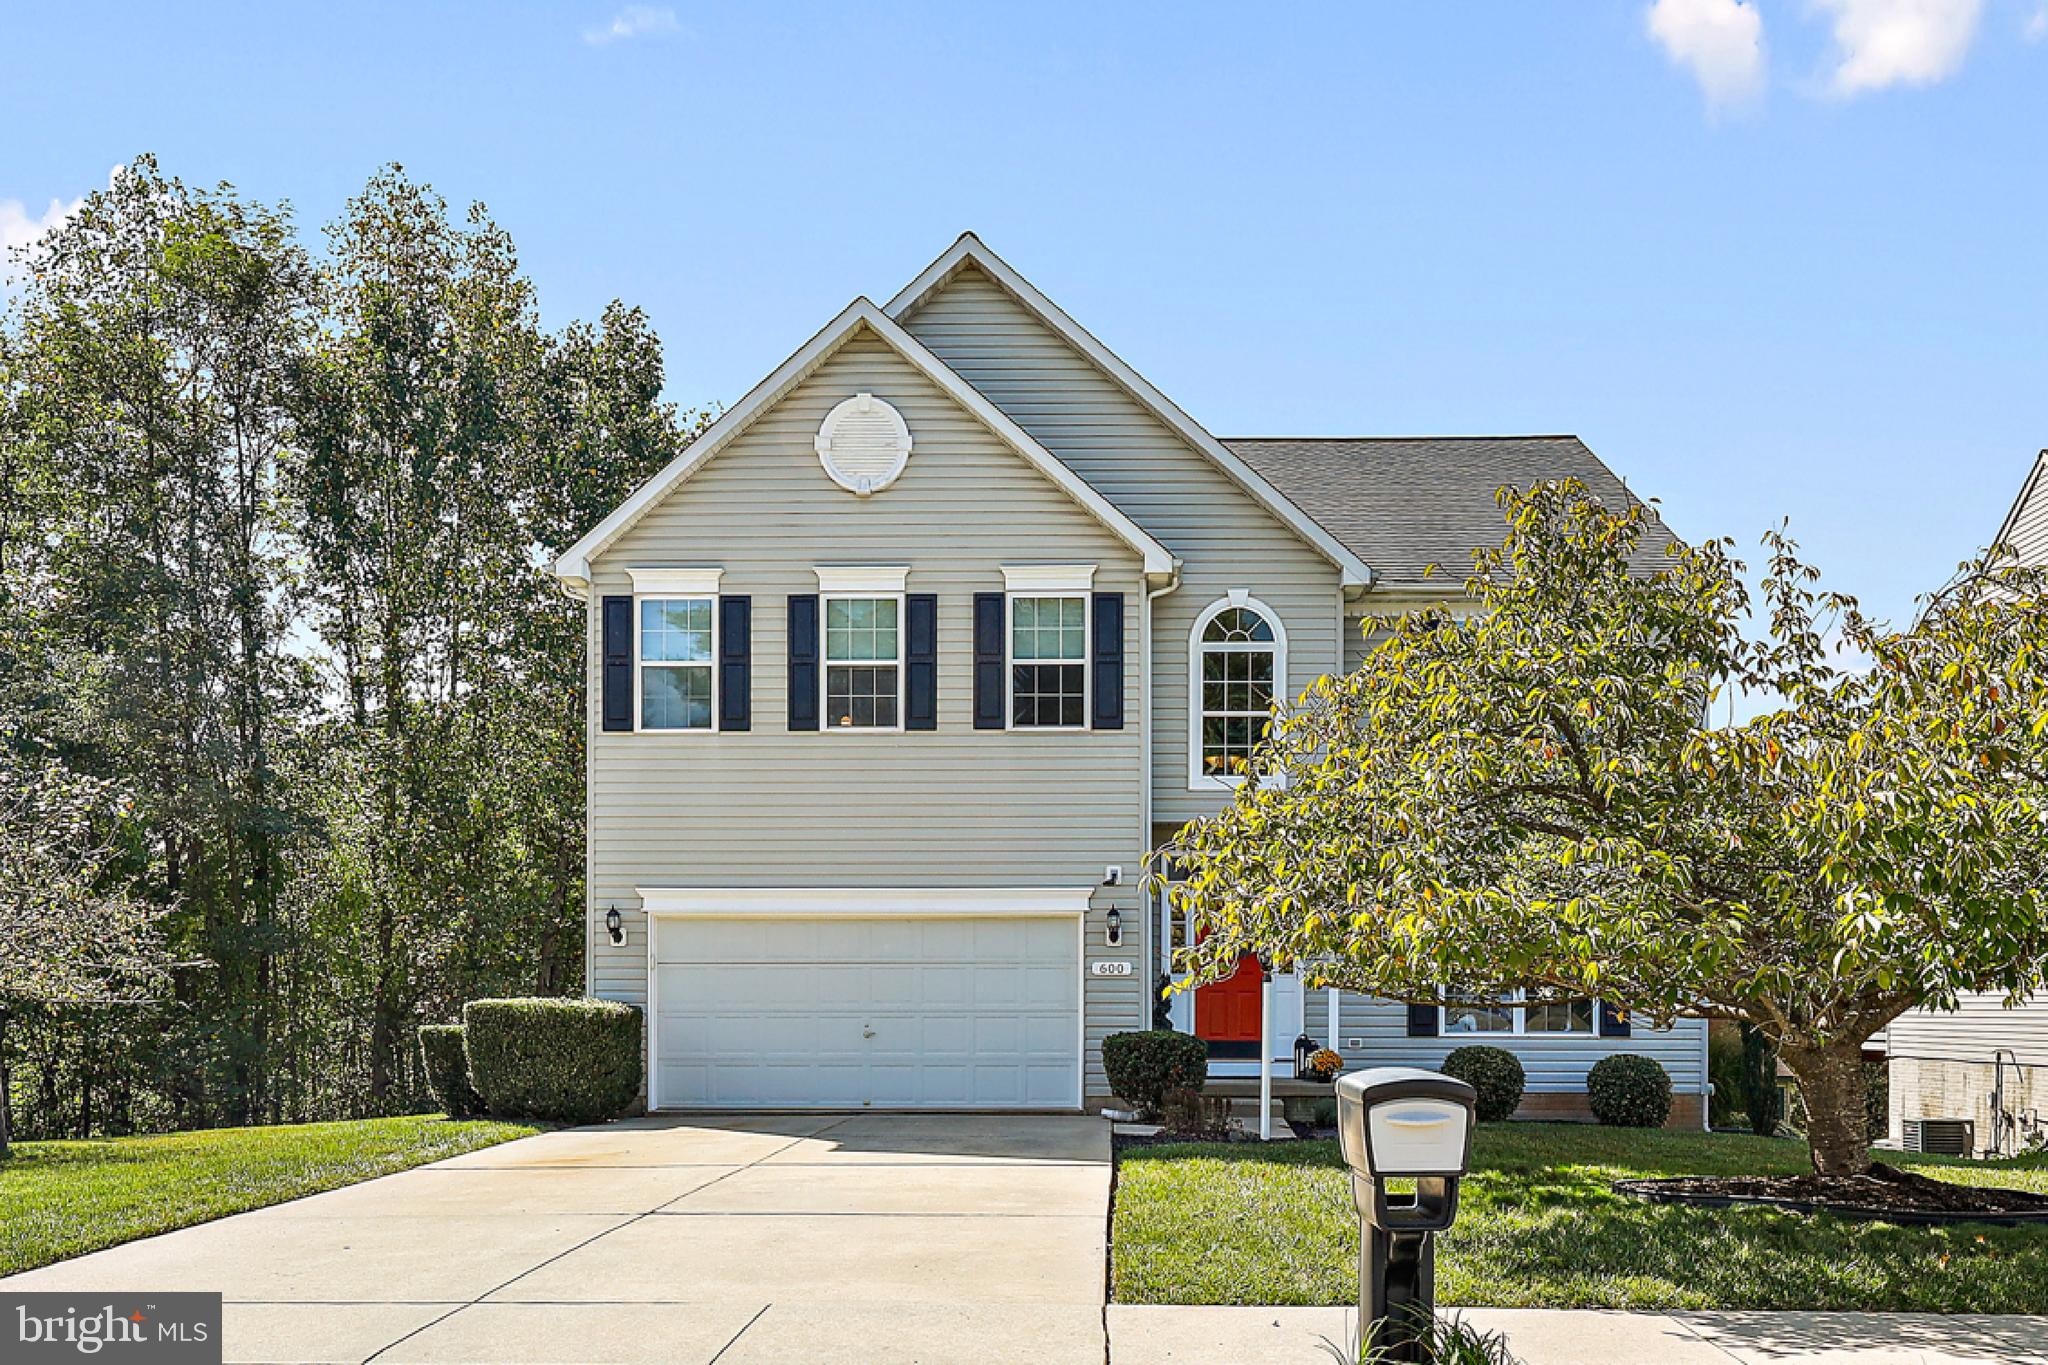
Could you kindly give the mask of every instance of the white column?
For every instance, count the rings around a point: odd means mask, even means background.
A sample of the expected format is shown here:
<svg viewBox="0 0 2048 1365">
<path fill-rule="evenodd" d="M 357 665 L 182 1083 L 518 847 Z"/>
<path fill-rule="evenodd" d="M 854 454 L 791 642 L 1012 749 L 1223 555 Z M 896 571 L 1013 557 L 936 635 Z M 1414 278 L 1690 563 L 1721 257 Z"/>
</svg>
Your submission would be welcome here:
<svg viewBox="0 0 2048 1365">
<path fill-rule="evenodd" d="M 1270 973 L 1262 971 L 1261 1000 L 1259 1131 L 1262 1140 L 1270 1140 L 1272 1136 L 1272 1050 L 1270 1033 L 1272 998 L 1272 983 Z"/>
<path fill-rule="evenodd" d="M 1334 1051 L 1341 1051 L 1341 1043 L 1339 1035 L 1341 1026 L 1340 989 L 1330 985 L 1326 990 L 1327 1018 L 1327 1037 L 1326 1046 Z"/>
</svg>

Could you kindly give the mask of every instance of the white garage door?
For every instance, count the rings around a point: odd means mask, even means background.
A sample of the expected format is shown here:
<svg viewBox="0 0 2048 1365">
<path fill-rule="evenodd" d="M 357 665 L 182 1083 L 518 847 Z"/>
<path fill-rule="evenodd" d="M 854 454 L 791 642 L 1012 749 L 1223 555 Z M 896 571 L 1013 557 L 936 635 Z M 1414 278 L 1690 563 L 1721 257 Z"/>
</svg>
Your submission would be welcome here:
<svg viewBox="0 0 2048 1365">
<path fill-rule="evenodd" d="M 923 917 L 915 918 L 704 918 L 657 917 L 653 945 L 653 1102 L 657 1107 L 888 1108 L 1071 1108 L 1079 1103 L 1080 991 L 1077 920 L 1070 918 Z"/>
</svg>

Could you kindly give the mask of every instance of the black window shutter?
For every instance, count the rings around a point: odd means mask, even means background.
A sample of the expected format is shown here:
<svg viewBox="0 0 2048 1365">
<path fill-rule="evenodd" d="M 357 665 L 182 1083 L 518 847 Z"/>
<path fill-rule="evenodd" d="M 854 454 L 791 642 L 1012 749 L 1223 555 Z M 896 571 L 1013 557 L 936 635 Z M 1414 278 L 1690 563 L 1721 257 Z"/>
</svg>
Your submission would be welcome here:
<svg viewBox="0 0 2048 1365">
<path fill-rule="evenodd" d="M 935 594 L 907 594 L 905 600 L 905 683 L 904 722 L 906 730 L 919 731 L 936 730 L 936 675 L 937 653 L 936 622 L 937 598 Z"/>
<path fill-rule="evenodd" d="M 602 643 L 602 686 L 601 729 L 608 732 L 633 731 L 633 599 L 630 595 L 604 596 L 601 606 Z"/>
<path fill-rule="evenodd" d="M 1631 1036 L 1631 1022 L 1625 1013 L 1606 1001 L 1600 1001 L 1598 1008 L 1598 1032 L 1601 1037 L 1624 1038 Z"/>
<path fill-rule="evenodd" d="M 1005 603 L 1004 593 L 976 593 L 974 600 L 974 727 L 978 729 L 1003 729 L 1005 725 L 1004 649 Z"/>
<path fill-rule="evenodd" d="M 1093 696 L 1091 726 L 1096 729 L 1114 730 L 1123 728 L 1124 656 L 1124 594 L 1115 592 L 1098 592 L 1093 595 Z"/>
<path fill-rule="evenodd" d="M 815 595 L 791 595 L 788 599 L 787 633 L 788 637 L 788 728 L 793 731 L 816 731 L 819 727 L 819 598 Z"/>
<path fill-rule="evenodd" d="M 1440 1008 L 1436 1003 L 1426 1004 L 1411 1004 L 1407 1006 L 1407 1037 L 1437 1037 L 1440 1032 Z"/>
<path fill-rule="evenodd" d="M 719 729 L 725 731 L 748 731 L 751 727 L 751 631 L 751 598 L 743 595 L 719 597 Z"/>
</svg>

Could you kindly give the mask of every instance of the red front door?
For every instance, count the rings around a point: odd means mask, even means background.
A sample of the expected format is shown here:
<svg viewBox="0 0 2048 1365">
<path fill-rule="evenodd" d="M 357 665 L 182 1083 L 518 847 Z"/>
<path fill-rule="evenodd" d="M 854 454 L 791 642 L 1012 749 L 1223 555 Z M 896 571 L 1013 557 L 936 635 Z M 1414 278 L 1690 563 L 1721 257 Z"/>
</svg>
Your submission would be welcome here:
<svg viewBox="0 0 2048 1365">
<path fill-rule="evenodd" d="M 1236 971 L 1226 979 L 1197 987 L 1195 998 L 1195 1034 L 1207 1041 L 1257 1043 L 1261 1037 L 1261 999 L 1262 973 L 1257 956 L 1249 954 L 1241 958 Z"/>
</svg>

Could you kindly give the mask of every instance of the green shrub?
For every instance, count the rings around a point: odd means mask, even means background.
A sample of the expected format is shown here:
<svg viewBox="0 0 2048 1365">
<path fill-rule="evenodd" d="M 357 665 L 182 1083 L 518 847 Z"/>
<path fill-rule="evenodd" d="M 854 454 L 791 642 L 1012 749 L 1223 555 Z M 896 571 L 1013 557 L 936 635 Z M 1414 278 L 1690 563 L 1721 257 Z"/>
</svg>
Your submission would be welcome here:
<svg viewBox="0 0 2048 1365">
<path fill-rule="evenodd" d="M 1672 1103 L 1672 1089 L 1668 1073 L 1652 1058 L 1633 1054 L 1614 1054 L 1601 1059 L 1589 1071 L 1587 1081 L 1588 1101 L 1596 1119 L 1609 1126 L 1649 1128 L 1661 1127 L 1669 1116 Z"/>
<path fill-rule="evenodd" d="M 458 1024 L 419 1026 L 418 1033 L 424 1078 L 428 1089 L 440 1109 L 450 1118 L 469 1118 L 483 1114 L 482 1100 L 471 1083 L 464 1048 L 464 1028 Z"/>
<path fill-rule="evenodd" d="M 471 1081 L 492 1114 L 580 1123 L 600 1122 L 620 1115 L 638 1096 L 642 1074 L 642 1036 L 639 1009 L 620 1003 L 581 999 L 531 998 L 472 1001 L 463 1008 L 464 1040 Z"/>
<path fill-rule="evenodd" d="M 1157 1111 L 1164 1096 L 1171 1091 L 1201 1092 L 1207 1080 L 1207 1046 L 1198 1038 L 1174 1030 L 1156 1030 L 1111 1034 L 1102 1043 L 1102 1059 L 1107 1080 L 1114 1094 L 1147 1112 Z"/>
<path fill-rule="evenodd" d="M 1455 1049 L 1444 1060 L 1440 1068 L 1442 1073 L 1472 1085 L 1478 1093 L 1475 1105 L 1475 1120 L 1481 1122 L 1496 1122 L 1508 1119 L 1520 1105 L 1527 1080 L 1524 1069 L 1514 1054 L 1502 1048 L 1485 1045 L 1467 1045 Z"/>
</svg>

